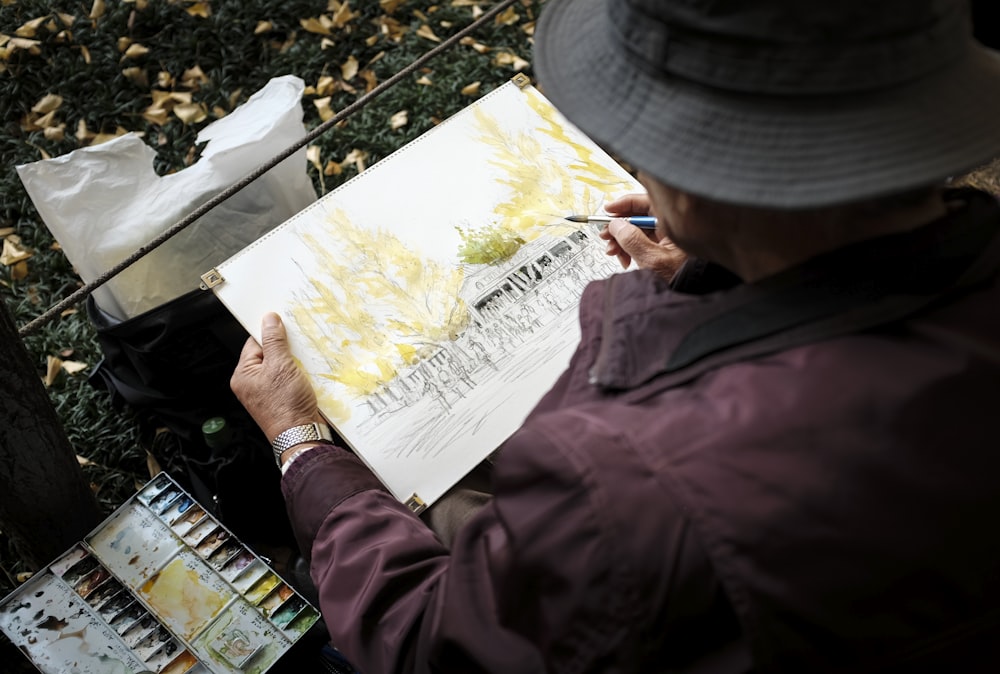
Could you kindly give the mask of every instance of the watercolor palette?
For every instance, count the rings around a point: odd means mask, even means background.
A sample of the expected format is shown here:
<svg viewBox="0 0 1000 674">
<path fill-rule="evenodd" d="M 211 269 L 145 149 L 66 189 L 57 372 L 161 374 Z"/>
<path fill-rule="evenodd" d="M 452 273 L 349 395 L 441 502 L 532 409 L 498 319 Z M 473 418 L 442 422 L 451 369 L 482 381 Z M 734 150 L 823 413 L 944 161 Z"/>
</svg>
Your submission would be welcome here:
<svg viewBox="0 0 1000 674">
<path fill-rule="evenodd" d="M 159 474 L 83 540 L 0 602 L 0 628 L 42 672 L 56 674 L 72 671 L 124 674 L 264 674 L 319 618 L 320 613 L 163 472 Z"/>
</svg>

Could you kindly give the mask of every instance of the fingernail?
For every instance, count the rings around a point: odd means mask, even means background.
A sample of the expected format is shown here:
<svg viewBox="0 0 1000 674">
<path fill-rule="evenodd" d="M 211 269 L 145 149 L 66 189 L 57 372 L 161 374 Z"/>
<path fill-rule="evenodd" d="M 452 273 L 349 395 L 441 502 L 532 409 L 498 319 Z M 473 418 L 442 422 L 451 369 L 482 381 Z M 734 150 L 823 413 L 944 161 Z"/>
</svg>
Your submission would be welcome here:
<svg viewBox="0 0 1000 674">
<path fill-rule="evenodd" d="M 273 328 L 279 326 L 279 317 L 274 313 L 268 313 L 263 317 L 262 324 L 262 328 Z"/>
</svg>

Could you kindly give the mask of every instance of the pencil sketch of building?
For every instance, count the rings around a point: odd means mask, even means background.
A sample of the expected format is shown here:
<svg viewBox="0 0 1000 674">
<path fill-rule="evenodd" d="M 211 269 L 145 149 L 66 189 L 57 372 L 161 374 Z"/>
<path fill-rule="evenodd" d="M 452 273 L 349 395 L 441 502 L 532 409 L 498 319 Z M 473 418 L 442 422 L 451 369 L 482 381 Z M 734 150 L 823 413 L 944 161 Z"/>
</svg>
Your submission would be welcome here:
<svg viewBox="0 0 1000 674">
<path fill-rule="evenodd" d="M 365 425 L 370 430 L 389 415 L 425 402 L 430 403 L 429 413 L 449 412 L 470 395 L 482 395 L 477 390 L 511 369 L 515 355 L 521 367 L 535 358 L 544 358 L 549 349 L 539 347 L 539 343 L 552 342 L 563 344 L 567 336 L 566 320 L 575 325 L 577 304 L 582 290 L 591 280 L 605 277 L 618 269 L 616 259 L 606 255 L 596 228 L 588 227 L 561 237 L 542 237 L 526 244 L 511 258 L 500 265 L 468 265 L 460 294 L 470 313 L 468 327 L 449 341 L 437 346 L 433 354 L 414 363 L 362 401 L 368 413 Z M 533 342 L 530 349 L 523 346 L 529 341 Z"/>
</svg>

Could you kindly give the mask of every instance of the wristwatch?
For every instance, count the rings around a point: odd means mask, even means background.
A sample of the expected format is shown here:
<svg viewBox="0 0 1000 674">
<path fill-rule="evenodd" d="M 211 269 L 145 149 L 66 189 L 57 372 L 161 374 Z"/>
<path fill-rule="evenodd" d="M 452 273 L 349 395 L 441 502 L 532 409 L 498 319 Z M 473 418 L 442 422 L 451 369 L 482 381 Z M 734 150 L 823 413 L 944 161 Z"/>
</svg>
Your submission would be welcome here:
<svg viewBox="0 0 1000 674">
<path fill-rule="evenodd" d="M 317 442 L 323 444 L 333 444 L 332 435 L 327 425 L 313 422 L 313 423 L 292 427 L 278 434 L 271 443 L 276 463 L 281 466 L 281 456 L 283 452 L 297 445 L 307 442 Z"/>
</svg>

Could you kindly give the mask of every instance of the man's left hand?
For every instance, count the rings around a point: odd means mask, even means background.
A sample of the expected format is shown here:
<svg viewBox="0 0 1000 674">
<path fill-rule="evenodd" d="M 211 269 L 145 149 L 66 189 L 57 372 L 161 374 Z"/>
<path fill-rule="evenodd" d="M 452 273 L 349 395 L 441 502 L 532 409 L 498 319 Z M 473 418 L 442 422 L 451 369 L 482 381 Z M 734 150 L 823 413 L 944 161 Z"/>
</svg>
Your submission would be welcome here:
<svg viewBox="0 0 1000 674">
<path fill-rule="evenodd" d="M 278 314 L 268 313 L 262 320 L 262 344 L 258 345 L 254 338 L 249 339 L 243 349 L 230 383 L 233 392 L 254 419 L 271 442 L 280 433 L 289 428 L 323 420 L 319 414 L 316 396 L 307 378 L 291 356 L 285 329 Z"/>
</svg>

